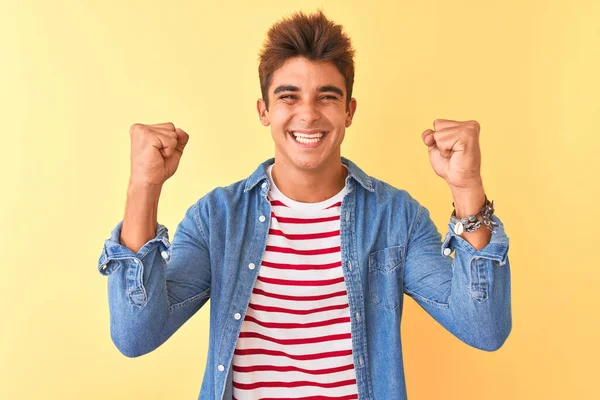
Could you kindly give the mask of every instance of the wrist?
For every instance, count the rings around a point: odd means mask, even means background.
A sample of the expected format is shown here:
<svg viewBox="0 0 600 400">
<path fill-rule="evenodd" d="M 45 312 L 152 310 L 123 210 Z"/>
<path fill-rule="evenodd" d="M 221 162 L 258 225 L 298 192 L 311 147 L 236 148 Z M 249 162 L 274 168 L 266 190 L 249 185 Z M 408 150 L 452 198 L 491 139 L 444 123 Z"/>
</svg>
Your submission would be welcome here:
<svg viewBox="0 0 600 400">
<path fill-rule="evenodd" d="M 140 197 L 138 196 L 151 197 L 159 198 L 162 190 L 162 185 L 149 183 L 140 181 L 134 181 L 130 179 L 128 186 L 127 192 L 128 196 L 133 196 Z"/>
<path fill-rule="evenodd" d="M 454 202 L 454 207 L 456 211 L 456 215 L 459 219 L 470 215 L 474 215 L 478 213 L 480 209 L 484 206 L 486 198 L 485 191 L 482 185 L 469 188 L 452 189 L 452 194 Z"/>
</svg>

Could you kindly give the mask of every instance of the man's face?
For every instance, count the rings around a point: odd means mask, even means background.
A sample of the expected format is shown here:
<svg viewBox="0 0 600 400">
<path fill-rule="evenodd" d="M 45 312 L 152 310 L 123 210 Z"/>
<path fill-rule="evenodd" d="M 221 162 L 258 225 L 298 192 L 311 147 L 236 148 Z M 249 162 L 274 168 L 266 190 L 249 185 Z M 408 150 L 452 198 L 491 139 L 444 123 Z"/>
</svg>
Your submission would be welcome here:
<svg viewBox="0 0 600 400">
<path fill-rule="evenodd" d="M 357 102 L 353 98 L 346 109 L 346 91 L 344 78 L 331 61 L 312 61 L 302 57 L 295 57 L 287 60 L 282 67 L 275 71 L 268 91 L 269 101 L 269 111 L 263 99 L 258 100 L 257 107 L 261 123 L 265 126 L 271 126 L 271 132 L 275 145 L 275 159 L 288 167 L 304 170 L 315 170 L 331 167 L 339 167 L 341 151 L 340 147 L 344 138 L 345 128 L 351 125 Z"/>
</svg>

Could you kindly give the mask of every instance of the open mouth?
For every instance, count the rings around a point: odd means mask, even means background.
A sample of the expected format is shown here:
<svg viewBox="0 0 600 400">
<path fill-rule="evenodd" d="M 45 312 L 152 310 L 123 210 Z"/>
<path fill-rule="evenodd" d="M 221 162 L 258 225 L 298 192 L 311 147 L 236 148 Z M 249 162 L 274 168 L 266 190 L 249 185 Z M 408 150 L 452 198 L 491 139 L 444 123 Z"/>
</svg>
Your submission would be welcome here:
<svg viewBox="0 0 600 400">
<path fill-rule="evenodd" d="M 307 133 L 292 131 L 288 132 L 298 143 L 307 144 L 315 144 L 322 140 L 326 136 L 328 132 L 324 131 L 312 133 Z"/>
</svg>

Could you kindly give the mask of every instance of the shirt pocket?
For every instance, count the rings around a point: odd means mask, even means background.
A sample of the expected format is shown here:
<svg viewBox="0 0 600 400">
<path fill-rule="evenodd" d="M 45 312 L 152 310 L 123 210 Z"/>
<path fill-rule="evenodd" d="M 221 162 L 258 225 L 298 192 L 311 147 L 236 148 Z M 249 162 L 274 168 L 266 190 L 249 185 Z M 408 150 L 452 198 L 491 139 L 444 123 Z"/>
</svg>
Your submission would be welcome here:
<svg viewBox="0 0 600 400">
<path fill-rule="evenodd" d="M 405 254 L 405 246 L 393 246 L 369 254 L 369 294 L 372 304 L 389 311 L 393 311 L 399 307 L 403 293 L 403 277 Z"/>
</svg>

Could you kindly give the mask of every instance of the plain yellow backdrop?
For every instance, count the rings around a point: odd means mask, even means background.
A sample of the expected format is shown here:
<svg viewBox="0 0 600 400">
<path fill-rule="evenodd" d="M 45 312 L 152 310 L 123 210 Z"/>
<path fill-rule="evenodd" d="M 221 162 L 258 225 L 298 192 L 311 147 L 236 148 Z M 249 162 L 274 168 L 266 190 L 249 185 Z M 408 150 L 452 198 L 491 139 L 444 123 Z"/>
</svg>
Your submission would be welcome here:
<svg viewBox="0 0 600 400">
<path fill-rule="evenodd" d="M 106 279 L 96 271 L 103 242 L 123 214 L 129 170 L 129 125 L 172 121 L 192 136 L 177 174 L 164 186 L 158 220 L 169 227 L 171 238 L 187 207 L 212 188 L 244 178 L 274 152 L 269 130 L 260 125 L 254 106 L 259 95 L 258 53 L 269 25 L 296 10 L 311 12 L 321 7 L 330 18 L 345 26 L 357 49 L 355 92 L 359 107 L 341 151 L 368 173 L 408 191 L 430 210 L 439 229 L 445 232 L 452 199 L 448 186 L 433 172 L 420 134 L 438 118 L 480 121 L 484 186 L 511 240 L 513 331 L 503 347 L 492 354 L 471 348 L 447 332 L 408 298 L 402 326 L 409 399 L 598 399 L 599 319 L 598 213 L 600 161 L 600 1 L 584 1 L 340 1 L 118 1 L 25 1 L 0 2 L 0 94 L 1 170 L 0 223 L 0 399 L 194 399 L 198 396 L 207 354 L 208 309 L 207 305 L 158 350 L 134 360 L 121 355 L 110 340 Z"/>
</svg>

